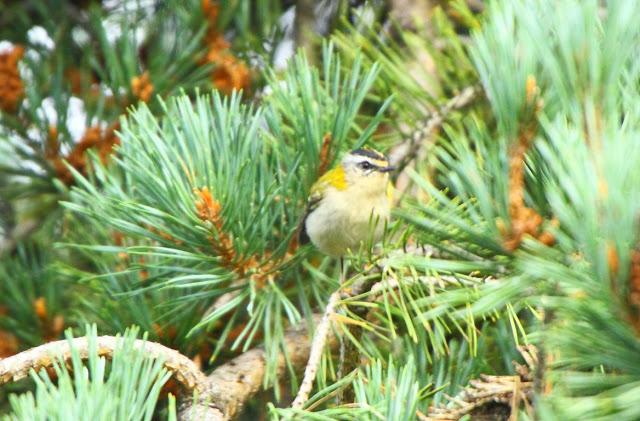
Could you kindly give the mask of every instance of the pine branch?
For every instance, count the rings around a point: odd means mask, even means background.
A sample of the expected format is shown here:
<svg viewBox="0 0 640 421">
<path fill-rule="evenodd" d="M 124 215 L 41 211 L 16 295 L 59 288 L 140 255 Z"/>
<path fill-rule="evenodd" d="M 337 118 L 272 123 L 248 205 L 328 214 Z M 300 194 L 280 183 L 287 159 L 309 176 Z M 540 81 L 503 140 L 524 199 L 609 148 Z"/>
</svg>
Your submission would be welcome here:
<svg viewBox="0 0 640 421">
<path fill-rule="evenodd" d="M 181 419 L 216 420 L 226 420 L 234 418 L 241 411 L 245 404 L 262 386 L 266 370 L 265 352 L 261 347 L 248 351 L 216 369 L 207 378 L 190 359 L 176 351 L 157 343 L 135 339 L 133 347 L 143 349 L 146 355 L 153 358 L 162 358 L 164 367 L 175 375 L 177 379 L 187 390 L 197 392 L 197 401 L 184 403 L 180 415 Z M 0 384 L 16 381 L 27 377 L 30 371 L 53 367 L 56 355 L 66 362 L 72 359 L 71 349 L 75 349 L 82 359 L 86 359 L 91 351 L 88 339 L 84 337 L 70 340 L 51 342 L 4 359 L 0 360 Z M 283 375 L 289 363 L 294 370 L 300 370 L 307 362 L 311 348 L 306 324 L 300 324 L 289 329 L 284 338 L 284 350 L 280 355 L 277 362 L 277 376 Z M 97 355 L 111 357 L 122 338 L 107 336 L 101 336 L 96 339 Z M 332 335 L 325 336 L 331 350 L 337 346 L 337 339 Z M 317 314 L 313 317 L 314 324 L 320 323 L 321 315 Z"/>
<path fill-rule="evenodd" d="M 7 358 L 0 360 L 0 385 L 12 381 L 17 381 L 28 376 L 31 370 L 39 371 L 53 366 L 57 355 L 66 362 L 72 359 L 72 349 L 76 350 L 82 359 L 88 358 L 90 351 L 90 344 L 86 336 L 69 340 L 54 341 L 28 350 Z M 134 348 L 143 349 L 146 356 L 153 358 L 162 358 L 164 362 L 164 367 L 175 375 L 176 379 L 188 390 L 193 391 L 205 390 L 207 383 L 206 377 L 190 359 L 176 351 L 160 344 L 143 340 L 134 340 Z M 111 357 L 123 338 L 110 336 L 101 336 L 96 338 L 97 355 Z"/>
<path fill-rule="evenodd" d="M 264 349 L 255 348 L 219 367 L 209 375 L 207 390 L 201 394 L 197 402 L 186 402 L 181 411 L 181 419 L 194 419 L 210 421 L 231 419 L 241 411 L 246 401 L 258 391 L 263 382 L 266 367 Z M 305 378 L 291 407 L 300 409 L 308 399 L 323 350 L 328 342 L 330 350 L 336 348 L 339 342 L 329 329 L 332 315 L 341 296 L 340 291 L 333 293 L 323 315 L 315 314 L 313 318 L 316 329 L 313 342 L 309 343 L 307 328 L 302 326 L 293 327 L 284 337 L 286 353 L 292 366 L 296 371 L 305 366 Z M 383 289 L 398 287 L 400 282 L 393 280 L 372 284 L 354 286 L 348 295 L 352 297 L 370 291 L 378 298 Z M 419 282 L 427 284 L 447 282 L 454 282 L 454 277 L 421 277 Z M 278 361 L 277 371 L 279 377 L 287 367 L 283 354 Z"/>
</svg>

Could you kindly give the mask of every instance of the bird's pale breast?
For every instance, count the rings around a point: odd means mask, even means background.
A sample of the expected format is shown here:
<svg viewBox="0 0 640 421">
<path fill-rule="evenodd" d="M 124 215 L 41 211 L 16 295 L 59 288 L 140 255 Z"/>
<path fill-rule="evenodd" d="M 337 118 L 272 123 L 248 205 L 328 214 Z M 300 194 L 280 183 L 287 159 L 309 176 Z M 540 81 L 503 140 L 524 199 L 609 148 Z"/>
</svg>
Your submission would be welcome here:
<svg viewBox="0 0 640 421">
<path fill-rule="evenodd" d="M 390 214 L 390 205 L 388 197 L 384 194 L 373 196 L 359 197 L 360 193 L 351 189 L 341 190 L 329 189 L 321 202 L 315 210 L 308 215 L 306 222 L 306 230 L 309 237 L 316 247 L 324 253 L 336 257 L 345 255 L 348 250 L 357 251 L 363 243 L 371 238 L 375 241 L 379 239 L 382 233 L 384 225 Z"/>
</svg>

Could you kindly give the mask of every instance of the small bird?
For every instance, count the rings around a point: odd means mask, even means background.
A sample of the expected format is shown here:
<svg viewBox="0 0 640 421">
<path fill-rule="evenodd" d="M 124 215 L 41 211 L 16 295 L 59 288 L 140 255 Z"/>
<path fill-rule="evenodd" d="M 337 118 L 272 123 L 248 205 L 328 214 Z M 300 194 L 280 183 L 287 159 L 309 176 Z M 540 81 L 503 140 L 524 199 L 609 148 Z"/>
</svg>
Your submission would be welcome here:
<svg viewBox="0 0 640 421">
<path fill-rule="evenodd" d="M 299 244 L 305 244 L 311 241 L 321 252 L 334 257 L 343 257 L 349 250 L 357 251 L 362 243 L 371 238 L 375 241 L 381 237 L 385 223 L 389 218 L 392 200 L 393 188 L 389 180 L 389 173 L 394 170 L 386 156 L 372 149 L 357 149 L 346 154 L 339 165 L 326 173 L 313 185 L 300 231 Z"/>
</svg>

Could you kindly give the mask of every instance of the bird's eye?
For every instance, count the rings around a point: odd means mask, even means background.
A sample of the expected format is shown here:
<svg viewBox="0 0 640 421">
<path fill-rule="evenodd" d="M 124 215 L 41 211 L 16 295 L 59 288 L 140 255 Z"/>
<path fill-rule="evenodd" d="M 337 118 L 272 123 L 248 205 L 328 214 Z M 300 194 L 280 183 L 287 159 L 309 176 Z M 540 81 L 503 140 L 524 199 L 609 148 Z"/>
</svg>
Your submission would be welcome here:
<svg viewBox="0 0 640 421">
<path fill-rule="evenodd" d="M 364 170 L 369 170 L 375 167 L 371 164 L 371 163 L 367 161 L 362 161 L 364 162 L 359 163 L 359 167 Z"/>
</svg>

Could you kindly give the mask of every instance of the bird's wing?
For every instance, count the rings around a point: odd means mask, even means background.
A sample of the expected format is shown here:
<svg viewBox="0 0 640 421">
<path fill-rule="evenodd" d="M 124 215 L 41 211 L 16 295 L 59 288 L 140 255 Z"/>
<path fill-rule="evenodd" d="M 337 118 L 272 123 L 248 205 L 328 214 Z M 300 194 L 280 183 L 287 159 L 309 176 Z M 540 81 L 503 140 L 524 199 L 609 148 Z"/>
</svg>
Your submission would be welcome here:
<svg viewBox="0 0 640 421">
<path fill-rule="evenodd" d="M 322 178 L 313 185 L 311 189 L 311 193 L 308 199 L 304 215 L 300 224 L 298 231 L 299 232 L 298 239 L 299 244 L 302 245 L 309 243 L 310 239 L 306 231 L 306 221 L 308 216 L 316 209 L 323 197 L 324 186 L 319 183 L 322 183 Z"/>
<path fill-rule="evenodd" d="M 306 231 L 306 222 L 307 218 L 317 207 L 323 198 L 326 191 L 330 187 L 340 190 L 344 190 L 346 187 L 346 182 L 344 170 L 341 166 L 339 166 L 323 174 L 313 185 L 311 188 L 311 192 L 307 202 L 307 206 L 305 212 L 298 230 L 298 243 L 301 245 L 308 243 L 310 240 Z"/>
</svg>

